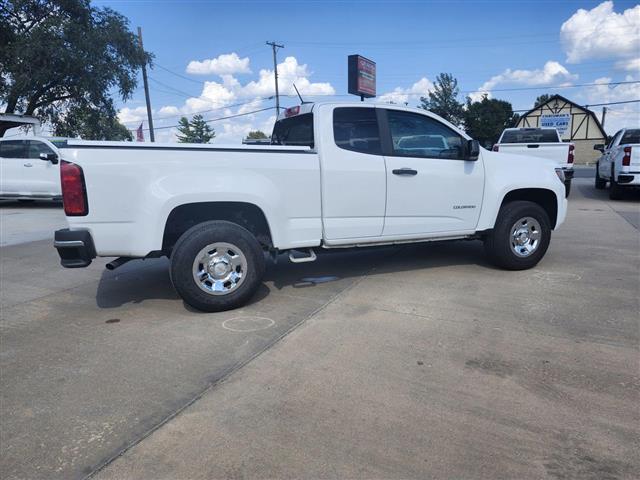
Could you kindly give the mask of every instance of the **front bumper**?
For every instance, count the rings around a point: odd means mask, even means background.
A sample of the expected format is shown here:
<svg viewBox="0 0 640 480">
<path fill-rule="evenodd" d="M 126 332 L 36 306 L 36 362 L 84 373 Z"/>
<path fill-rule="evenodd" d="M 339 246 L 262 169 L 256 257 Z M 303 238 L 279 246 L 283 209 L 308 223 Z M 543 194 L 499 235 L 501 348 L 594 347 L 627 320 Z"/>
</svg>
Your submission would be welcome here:
<svg viewBox="0 0 640 480">
<path fill-rule="evenodd" d="M 55 231 L 54 237 L 54 247 L 56 248 L 61 259 L 61 265 L 66 268 L 79 268 L 86 267 L 91 264 L 92 260 L 97 256 L 93 240 L 89 231 L 83 230 L 76 230 L 63 229 Z"/>
</svg>

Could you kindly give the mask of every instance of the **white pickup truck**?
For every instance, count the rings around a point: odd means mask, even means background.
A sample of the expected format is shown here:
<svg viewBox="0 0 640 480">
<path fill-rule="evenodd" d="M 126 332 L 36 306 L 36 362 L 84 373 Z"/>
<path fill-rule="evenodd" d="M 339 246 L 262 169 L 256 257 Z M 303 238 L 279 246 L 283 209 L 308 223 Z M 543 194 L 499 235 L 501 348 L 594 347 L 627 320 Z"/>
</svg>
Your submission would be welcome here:
<svg viewBox="0 0 640 480">
<path fill-rule="evenodd" d="M 608 181 L 610 185 L 609 195 L 611 199 L 620 199 L 625 189 L 640 187 L 640 128 L 624 129 L 617 132 L 606 146 L 602 144 L 594 145 L 594 149 L 603 153 L 597 162 L 595 177 L 595 188 L 604 189 Z"/>
<path fill-rule="evenodd" d="M 275 123 L 271 146 L 225 146 L 72 141 L 61 149 L 61 173 L 64 207 L 70 228 L 55 232 L 55 244 L 64 267 L 85 267 L 97 256 L 120 256 L 106 267 L 114 268 L 131 259 L 167 256 L 171 259 L 170 274 L 175 288 L 187 303 L 206 312 L 234 308 L 248 301 L 260 284 L 265 266 L 265 253 L 287 252 L 294 263 L 316 259 L 314 250 L 455 239 L 483 239 L 490 259 L 503 268 L 517 270 L 535 266 L 546 252 L 552 231 L 564 221 L 567 209 L 562 168 L 536 158 L 514 161 L 511 155 L 488 152 L 453 125 L 425 110 L 364 103 L 320 103 L 292 107 Z"/>
<path fill-rule="evenodd" d="M 40 199 L 61 199 L 60 175 L 58 160 L 59 154 L 58 147 L 66 143 L 66 139 L 60 138 L 26 137 L 11 137 L 7 138 L 0 138 L 0 198 L 7 199 L 29 200 Z"/>
<path fill-rule="evenodd" d="M 493 151 L 535 157 L 543 158 L 554 161 L 556 165 L 564 170 L 565 176 L 566 195 L 569 196 L 573 175 L 574 151 L 575 147 L 573 144 L 562 141 L 558 131 L 554 128 L 508 128 L 503 131 L 499 140 L 493 147 Z"/>
</svg>

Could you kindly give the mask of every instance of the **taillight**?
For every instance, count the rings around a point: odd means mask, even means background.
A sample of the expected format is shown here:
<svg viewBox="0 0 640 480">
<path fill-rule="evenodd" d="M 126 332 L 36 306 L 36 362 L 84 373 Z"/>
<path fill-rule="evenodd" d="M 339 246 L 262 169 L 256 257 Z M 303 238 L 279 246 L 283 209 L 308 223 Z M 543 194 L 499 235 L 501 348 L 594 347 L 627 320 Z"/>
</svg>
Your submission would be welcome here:
<svg viewBox="0 0 640 480">
<path fill-rule="evenodd" d="M 293 107 L 287 108 L 285 111 L 285 117 L 288 118 L 292 116 L 298 115 L 300 111 L 300 106 L 295 106 Z"/>
<path fill-rule="evenodd" d="M 83 172 L 81 167 L 73 163 L 62 160 L 60 168 L 61 183 L 64 211 L 67 216 L 84 216 L 88 214 L 88 209 L 85 184 Z"/>
<path fill-rule="evenodd" d="M 628 146 L 629 147 L 624 147 L 623 152 L 624 150 L 624 155 L 622 159 L 622 166 L 630 166 L 631 162 L 631 151 L 632 147 Z"/>
<path fill-rule="evenodd" d="M 492 151 L 497 152 L 499 151 L 499 146 L 498 144 L 494 144 L 492 148 Z"/>
<path fill-rule="evenodd" d="M 574 154 L 575 146 L 571 144 L 569 146 L 568 154 L 567 163 L 572 164 L 574 163 Z"/>
</svg>

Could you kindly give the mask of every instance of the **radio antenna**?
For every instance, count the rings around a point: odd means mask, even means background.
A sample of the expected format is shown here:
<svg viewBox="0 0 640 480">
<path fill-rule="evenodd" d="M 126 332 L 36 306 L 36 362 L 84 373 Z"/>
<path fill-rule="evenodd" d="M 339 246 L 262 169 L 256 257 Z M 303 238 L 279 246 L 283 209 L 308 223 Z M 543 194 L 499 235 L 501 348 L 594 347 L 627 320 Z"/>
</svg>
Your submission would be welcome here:
<svg viewBox="0 0 640 480">
<path fill-rule="evenodd" d="M 305 102 L 301 96 L 294 82 L 293 85 L 293 86 L 302 104 L 305 104 Z"/>
</svg>

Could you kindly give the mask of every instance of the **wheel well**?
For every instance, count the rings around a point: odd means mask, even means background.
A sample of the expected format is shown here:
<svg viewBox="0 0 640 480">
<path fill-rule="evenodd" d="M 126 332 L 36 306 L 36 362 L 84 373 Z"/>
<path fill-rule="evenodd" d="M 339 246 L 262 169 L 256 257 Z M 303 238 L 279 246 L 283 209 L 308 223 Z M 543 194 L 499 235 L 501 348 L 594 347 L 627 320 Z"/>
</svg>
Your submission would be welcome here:
<svg viewBox="0 0 640 480">
<path fill-rule="evenodd" d="M 502 202 L 501 207 L 510 202 L 520 200 L 533 202 L 541 206 L 548 214 L 551 224 L 552 229 L 555 227 L 557 219 L 557 199 L 555 194 L 552 190 L 543 189 L 529 188 L 527 189 L 519 189 L 509 192 L 504 198 Z"/>
<path fill-rule="evenodd" d="M 215 220 L 223 220 L 235 223 L 249 230 L 263 247 L 268 248 L 273 245 L 269 228 L 265 215 L 260 208 L 252 204 L 240 202 L 200 202 L 181 205 L 173 209 L 169 215 L 164 229 L 162 249 L 168 255 L 179 238 L 179 237 L 190 228 L 200 223 Z"/>
</svg>

